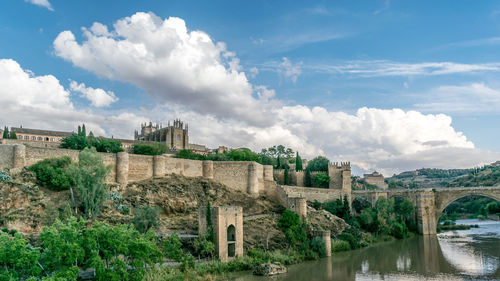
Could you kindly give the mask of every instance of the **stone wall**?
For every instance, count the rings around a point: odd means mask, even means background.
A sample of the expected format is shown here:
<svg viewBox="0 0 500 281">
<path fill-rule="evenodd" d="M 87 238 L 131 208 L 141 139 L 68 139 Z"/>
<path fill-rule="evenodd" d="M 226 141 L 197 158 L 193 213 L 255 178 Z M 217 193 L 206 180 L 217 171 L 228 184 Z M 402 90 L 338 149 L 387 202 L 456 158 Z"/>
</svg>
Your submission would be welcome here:
<svg viewBox="0 0 500 281">
<path fill-rule="evenodd" d="M 204 177 L 212 179 L 229 187 L 256 196 L 265 191 L 265 181 L 271 182 L 272 166 L 264 166 L 254 162 L 240 161 L 203 161 L 174 158 L 163 156 L 153 156 L 129 154 L 124 151 L 116 154 L 108 153 L 99 153 L 105 165 L 111 165 L 111 169 L 106 181 L 110 183 L 126 184 L 132 182 L 169 174 L 178 174 L 190 177 Z M 1 144 L 0 149 L 0 169 L 15 168 L 30 166 L 44 159 L 57 157 L 68 156 L 74 161 L 78 161 L 79 151 L 30 144 L 22 145 Z M 266 173 L 266 180 L 263 178 Z"/>
<path fill-rule="evenodd" d="M 2 170 L 8 168 L 12 168 L 14 164 L 13 162 L 14 160 L 14 145 L 0 145 L 0 170 Z"/>
<path fill-rule="evenodd" d="M 333 201 L 337 199 L 342 199 L 343 193 L 339 190 L 319 188 L 303 187 L 289 186 L 283 186 L 279 187 L 282 188 L 284 193 L 288 198 L 295 197 L 299 197 L 304 198 L 308 201 L 312 202 L 316 200 L 320 202 Z"/>
<path fill-rule="evenodd" d="M 274 169 L 273 174 L 274 179 L 275 179 L 278 184 L 284 184 L 284 169 Z"/>
</svg>

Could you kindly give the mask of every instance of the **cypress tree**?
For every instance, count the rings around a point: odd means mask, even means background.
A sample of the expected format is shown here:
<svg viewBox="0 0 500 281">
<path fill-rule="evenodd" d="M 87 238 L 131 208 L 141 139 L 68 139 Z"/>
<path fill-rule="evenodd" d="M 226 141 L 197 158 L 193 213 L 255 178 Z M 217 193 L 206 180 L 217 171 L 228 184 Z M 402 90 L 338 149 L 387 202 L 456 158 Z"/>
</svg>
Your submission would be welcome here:
<svg viewBox="0 0 500 281">
<path fill-rule="evenodd" d="M 84 123 L 82 126 L 82 136 L 86 136 L 86 128 Z"/>
<path fill-rule="evenodd" d="M 285 185 L 289 185 L 290 184 L 289 177 L 288 169 L 285 169 L 284 174 L 284 183 Z"/>
<path fill-rule="evenodd" d="M 302 171 L 303 169 L 302 159 L 301 158 L 297 150 L 296 155 L 296 171 Z"/>
<path fill-rule="evenodd" d="M 279 169 L 281 168 L 280 158 L 279 154 L 277 158 L 277 163 L 276 168 Z"/>
<path fill-rule="evenodd" d="M 215 237 L 213 225 L 211 209 L 210 201 L 207 201 L 206 219 L 207 223 L 207 240 L 211 242 L 215 243 Z"/>
<path fill-rule="evenodd" d="M 305 181 L 304 183 L 306 187 L 311 187 L 311 177 L 310 170 L 308 169 L 306 169 L 305 176 Z"/>
<path fill-rule="evenodd" d="M 11 131 L 9 135 L 9 138 L 12 139 L 17 139 L 17 134 L 13 131 Z"/>
<path fill-rule="evenodd" d="M 5 139 L 9 139 L 9 134 L 8 127 L 5 126 L 3 134 L 3 138 Z"/>
<path fill-rule="evenodd" d="M 81 127 L 82 126 L 78 125 L 78 131 L 77 135 L 80 136 L 81 136 Z"/>
</svg>

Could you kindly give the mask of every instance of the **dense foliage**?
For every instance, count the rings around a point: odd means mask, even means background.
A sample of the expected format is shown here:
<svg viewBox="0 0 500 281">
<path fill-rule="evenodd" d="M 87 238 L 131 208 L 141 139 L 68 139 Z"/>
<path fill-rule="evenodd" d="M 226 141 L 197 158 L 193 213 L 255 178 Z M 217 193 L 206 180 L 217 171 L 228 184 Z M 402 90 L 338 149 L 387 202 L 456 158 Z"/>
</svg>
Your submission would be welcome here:
<svg viewBox="0 0 500 281">
<path fill-rule="evenodd" d="M 80 134 L 74 134 L 70 136 L 62 139 L 61 147 L 71 149 L 78 150 L 82 150 L 86 148 L 94 147 L 98 152 L 112 153 L 123 152 L 122 143 L 119 141 L 114 139 L 110 139 L 99 137 L 87 136 Z"/>
<path fill-rule="evenodd" d="M 456 200 L 446 207 L 441 216 L 439 221 L 448 221 L 446 220 L 454 221 L 460 218 L 485 218 L 491 214 L 496 214 L 500 215 L 500 203 L 493 199 L 485 197 L 479 196 L 468 196 L 463 198 Z"/>
<path fill-rule="evenodd" d="M 308 169 L 311 171 L 328 171 L 329 159 L 325 157 L 321 156 L 319 156 L 309 161 L 307 165 L 307 169 Z"/>
<path fill-rule="evenodd" d="M 327 174 L 323 173 L 319 173 L 318 175 L 317 173 L 314 179 L 315 186 L 322 188 L 329 188 L 330 178 Z"/>
<path fill-rule="evenodd" d="M 300 219 L 299 215 L 292 211 L 287 210 L 283 212 L 278 223 L 278 227 L 284 232 L 286 241 L 290 248 L 294 249 L 303 255 L 305 259 L 314 259 L 320 256 L 324 256 L 324 245 L 323 241 L 312 240 L 308 233 L 308 226 L 306 222 Z"/>
<path fill-rule="evenodd" d="M 166 153 L 167 149 L 166 145 L 162 143 L 152 142 L 150 143 L 137 143 L 133 144 L 132 151 L 133 154 L 150 155 L 161 155 L 165 153 Z"/>
<path fill-rule="evenodd" d="M 148 206 L 144 206 L 146 207 L 139 208 L 135 208 L 133 212 L 134 217 L 133 220 L 133 224 L 136 230 L 137 230 L 142 233 L 146 233 L 149 229 L 156 227 L 158 224 L 158 212 L 154 207 Z"/>
<path fill-rule="evenodd" d="M 296 166 L 294 167 L 296 167 L 296 171 L 302 171 L 303 169 L 303 163 L 301 158 L 297 150 L 296 155 L 295 162 Z"/>
<path fill-rule="evenodd" d="M 98 216 L 100 212 L 100 206 L 103 204 L 107 197 L 107 186 L 104 182 L 107 175 L 111 167 L 104 165 L 100 156 L 96 152 L 95 148 L 85 149 L 79 153 L 79 161 L 68 168 L 68 173 L 78 193 L 80 200 L 80 208 L 82 209 L 84 217 L 89 218 L 93 218 Z"/>
<path fill-rule="evenodd" d="M 63 190 L 67 190 L 71 187 L 72 183 L 71 177 L 68 174 L 68 168 L 71 163 L 71 158 L 67 156 L 65 156 L 58 158 L 51 158 L 45 159 L 31 166 L 29 169 L 35 173 L 36 178 L 36 182 L 38 185 L 46 187 L 52 190 L 58 191 Z"/>
<path fill-rule="evenodd" d="M 453 187 L 458 187 L 481 186 L 491 186 L 496 185 L 500 183 L 500 166 L 486 166 L 479 169 L 472 169 L 466 176 L 458 178 L 449 183 L 448 182 L 448 186 Z"/>
<path fill-rule="evenodd" d="M 35 279 L 49 276 L 62 278 L 60 280 L 76 280 L 80 268 L 95 268 L 97 275 L 95 280 L 142 280 L 147 266 L 151 266 L 160 261 L 161 252 L 156 243 L 156 236 L 152 233 L 141 234 L 128 225 L 109 226 L 107 223 L 95 222 L 89 225 L 86 221 L 79 221 L 75 218 L 70 218 L 67 223 L 56 221 L 52 226 L 44 228 L 40 235 L 40 247 L 32 247 L 21 234 L 10 235 L 0 231 L 0 274 L 0 280 L 14 280 L 25 279 L 31 276 Z"/>
</svg>

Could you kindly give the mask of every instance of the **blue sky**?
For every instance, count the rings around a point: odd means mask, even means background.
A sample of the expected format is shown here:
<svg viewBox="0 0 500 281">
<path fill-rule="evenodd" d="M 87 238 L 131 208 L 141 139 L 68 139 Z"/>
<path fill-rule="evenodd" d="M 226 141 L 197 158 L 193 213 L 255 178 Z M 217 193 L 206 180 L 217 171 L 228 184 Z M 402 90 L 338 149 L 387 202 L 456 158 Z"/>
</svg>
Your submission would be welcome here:
<svg viewBox="0 0 500 281">
<path fill-rule="evenodd" d="M 27 105 L 21 101 L 21 95 L 4 94 L 4 102 L 13 104 L 11 112 L 0 114 L 0 124 L 70 130 L 79 122 L 86 122 L 100 134 L 130 137 L 142 121 L 166 122 L 178 116 L 191 123 L 191 141 L 210 145 L 248 146 L 256 150 L 281 142 L 311 157 L 317 154 L 325 154 L 333 160 L 351 160 L 359 171 L 378 170 L 389 172 L 422 167 L 468 167 L 486 163 L 499 157 L 499 145 L 500 83 L 497 78 L 500 72 L 500 3 L 493 1 L 310 1 L 152 1 L 116 1 L 11 0 L 0 3 L 0 59 L 15 61 L 4 68 L 30 74 L 32 79 L 49 75 L 57 80 L 52 98 L 66 100 L 62 103 L 45 105 L 60 113 L 50 116 L 43 111 L 45 82 L 28 89 L 4 75 L 5 80 L 20 93 L 31 92 L 23 99 L 31 101 Z M 157 23 L 156 29 L 173 16 L 183 20 L 189 37 L 192 31 L 201 31 L 214 46 L 199 44 L 178 51 L 191 54 L 169 61 L 161 47 L 180 42 L 163 29 L 148 37 L 140 29 Z M 200 54 L 205 58 L 188 67 L 194 74 L 175 71 L 175 63 L 189 62 Z M 84 33 L 83 27 L 97 39 L 109 38 L 110 45 L 94 45 Z M 133 51 L 113 50 L 122 40 L 135 46 Z M 127 59 L 135 56 L 138 46 L 146 46 L 144 56 L 126 63 Z M 91 28 L 95 22 L 107 27 L 107 34 Z M 118 31 L 115 23 L 128 18 L 129 24 Z M 212 67 L 224 67 L 224 73 L 212 77 Z M 35 117 L 27 118 L 22 112 L 30 112 Z M 17 105 L 32 107 L 16 111 Z M 141 16 L 133 17 L 137 12 L 151 13 Z M 209 79 L 220 79 L 214 87 Z"/>
</svg>

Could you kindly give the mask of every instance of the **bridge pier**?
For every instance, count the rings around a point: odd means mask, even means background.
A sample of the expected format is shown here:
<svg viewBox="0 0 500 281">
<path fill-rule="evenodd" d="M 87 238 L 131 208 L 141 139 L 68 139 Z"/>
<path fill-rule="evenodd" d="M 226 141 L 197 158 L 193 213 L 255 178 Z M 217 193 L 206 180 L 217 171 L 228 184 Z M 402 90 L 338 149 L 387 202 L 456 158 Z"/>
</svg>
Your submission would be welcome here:
<svg viewBox="0 0 500 281">
<path fill-rule="evenodd" d="M 417 194 L 416 201 L 416 212 L 418 229 L 420 234 L 427 235 L 431 235 L 436 234 L 437 226 L 436 211 L 435 200 L 435 196 L 433 191 L 424 191 Z"/>
</svg>

